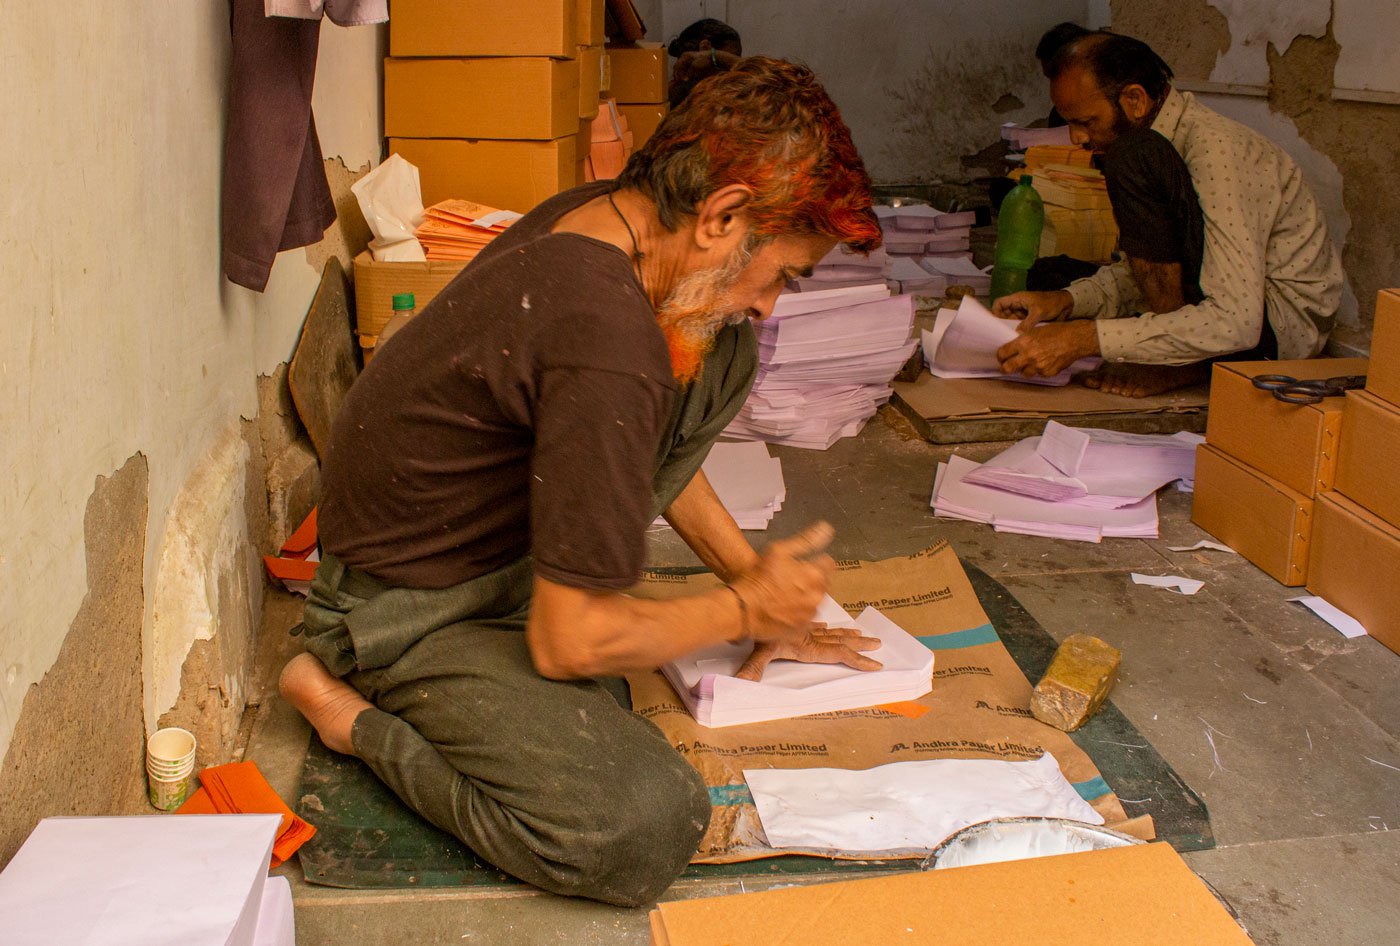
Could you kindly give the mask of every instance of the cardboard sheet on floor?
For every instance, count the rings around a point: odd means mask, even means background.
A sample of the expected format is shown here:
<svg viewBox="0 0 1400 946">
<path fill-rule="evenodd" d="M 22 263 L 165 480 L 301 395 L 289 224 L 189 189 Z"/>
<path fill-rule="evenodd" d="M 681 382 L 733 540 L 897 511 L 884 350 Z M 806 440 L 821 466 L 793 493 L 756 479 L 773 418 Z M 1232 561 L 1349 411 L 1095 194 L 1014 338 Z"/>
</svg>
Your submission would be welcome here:
<svg viewBox="0 0 1400 946">
<path fill-rule="evenodd" d="M 991 415 L 1026 416 L 1051 416 L 1067 414 L 1137 413 L 1198 411 L 1208 404 L 1208 386 L 1203 385 L 1153 397 L 1131 398 L 1105 393 L 1076 384 L 1055 388 L 983 379 L 947 379 L 925 374 L 913 383 L 895 383 L 895 393 L 924 418 L 930 420 L 947 420 L 967 417 L 981 419 Z"/>
<path fill-rule="evenodd" d="M 1130 820 L 1088 756 L 1065 734 L 1035 720 L 1028 710 L 1031 686 L 993 629 L 953 549 L 945 542 L 910 556 L 871 562 L 842 562 L 833 578 L 831 595 L 851 614 L 872 605 L 936 652 L 933 692 L 915 701 L 714 730 L 697 724 L 660 672 L 630 675 L 634 711 L 654 721 L 706 780 L 714 807 L 709 828 L 696 856 L 695 863 L 730 863 L 792 853 L 851 856 L 849 852 L 771 848 L 767 843 L 742 771 L 760 768 L 826 768 L 865 769 L 893 762 L 952 758 L 1026 761 L 1050 752 L 1069 781 L 1111 827 L 1151 836 L 1150 818 Z M 717 582 L 713 575 L 650 574 L 636 592 L 657 598 L 697 592 Z"/>
<path fill-rule="evenodd" d="M 652 946 L 760 946 L 779 943 L 800 943 L 804 946 L 886 946 L 998 946 L 1033 942 L 1039 946 L 1074 946 L 1090 942 L 1104 946 L 1248 946 L 1252 942 L 1205 885 L 1167 844 L 1151 844 L 846 882 L 663 903 L 651 912 Z"/>
</svg>

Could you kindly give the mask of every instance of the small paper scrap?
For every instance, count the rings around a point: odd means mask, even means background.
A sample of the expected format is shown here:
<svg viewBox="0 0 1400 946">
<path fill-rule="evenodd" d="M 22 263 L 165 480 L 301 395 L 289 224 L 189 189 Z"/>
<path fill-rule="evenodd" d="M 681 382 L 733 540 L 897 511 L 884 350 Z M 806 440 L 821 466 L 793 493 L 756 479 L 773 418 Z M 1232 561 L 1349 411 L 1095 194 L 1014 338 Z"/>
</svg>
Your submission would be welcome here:
<svg viewBox="0 0 1400 946">
<path fill-rule="evenodd" d="M 1312 611 L 1348 639 L 1368 635 L 1367 631 L 1358 621 L 1318 596 L 1303 596 L 1287 600 L 1303 605 Z"/>
<path fill-rule="evenodd" d="M 1210 549 L 1229 553 L 1236 554 L 1234 550 L 1223 544 L 1208 540 L 1202 540 L 1191 546 L 1169 546 L 1168 549 L 1174 552 L 1185 552 L 1194 551 L 1202 549 Z"/>
<path fill-rule="evenodd" d="M 1194 595 L 1204 587 L 1204 581 L 1192 579 L 1180 576 L 1153 576 L 1131 573 L 1131 578 L 1135 584 L 1145 585 L 1164 588 L 1175 591 L 1183 595 Z"/>
</svg>

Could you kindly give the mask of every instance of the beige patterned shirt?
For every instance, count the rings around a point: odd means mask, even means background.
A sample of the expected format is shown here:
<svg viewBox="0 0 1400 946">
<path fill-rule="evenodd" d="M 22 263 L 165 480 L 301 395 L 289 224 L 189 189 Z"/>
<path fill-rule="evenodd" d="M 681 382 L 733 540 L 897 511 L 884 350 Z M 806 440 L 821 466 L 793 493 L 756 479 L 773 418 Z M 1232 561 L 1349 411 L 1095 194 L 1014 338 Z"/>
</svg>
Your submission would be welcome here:
<svg viewBox="0 0 1400 946">
<path fill-rule="evenodd" d="M 1120 260 L 1069 286 L 1074 302 L 1071 318 L 1096 318 L 1100 351 L 1109 361 L 1158 364 L 1187 364 L 1253 347 L 1258 341 L 1266 311 L 1277 336 L 1280 359 L 1303 359 L 1320 353 L 1335 318 L 1343 283 L 1341 264 L 1318 203 L 1296 164 L 1280 147 L 1254 131 L 1199 104 L 1192 95 L 1172 89 L 1152 126 L 1172 143 L 1187 165 L 1204 217 L 1204 253 L 1199 279 L 1204 301 L 1168 313 L 1141 313 L 1142 300 L 1126 263 Z"/>
</svg>

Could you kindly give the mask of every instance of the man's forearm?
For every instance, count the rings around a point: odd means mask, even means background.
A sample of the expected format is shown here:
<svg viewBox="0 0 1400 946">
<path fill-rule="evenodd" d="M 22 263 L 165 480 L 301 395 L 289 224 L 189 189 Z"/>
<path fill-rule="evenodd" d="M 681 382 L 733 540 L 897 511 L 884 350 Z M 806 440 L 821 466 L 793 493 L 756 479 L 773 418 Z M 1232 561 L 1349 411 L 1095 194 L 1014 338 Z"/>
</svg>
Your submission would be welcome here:
<svg viewBox="0 0 1400 946">
<path fill-rule="evenodd" d="M 749 570 L 758 561 L 758 556 L 716 494 L 701 469 L 664 513 L 666 519 L 702 562 L 724 581 L 730 581 Z"/>
</svg>

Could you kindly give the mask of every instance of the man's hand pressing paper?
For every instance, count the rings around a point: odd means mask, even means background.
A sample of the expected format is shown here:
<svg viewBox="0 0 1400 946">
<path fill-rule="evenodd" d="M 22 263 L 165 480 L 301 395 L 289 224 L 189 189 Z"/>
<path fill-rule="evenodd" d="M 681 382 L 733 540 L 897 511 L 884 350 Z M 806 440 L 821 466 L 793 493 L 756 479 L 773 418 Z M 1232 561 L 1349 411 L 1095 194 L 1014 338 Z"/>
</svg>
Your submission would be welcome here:
<svg viewBox="0 0 1400 946">
<path fill-rule="evenodd" d="M 785 639 L 756 642 L 752 653 L 735 675 L 739 679 L 759 681 L 770 662 L 774 660 L 792 660 L 807 663 L 843 664 L 856 670 L 867 671 L 882 669 L 883 664 L 859 652 L 878 649 L 882 642 L 877 638 L 863 636 L 860 630 L 849 628 L 831 628 L 824 624 L 814 623 L 805 635 L 796 639 Z"/>
</svg>

